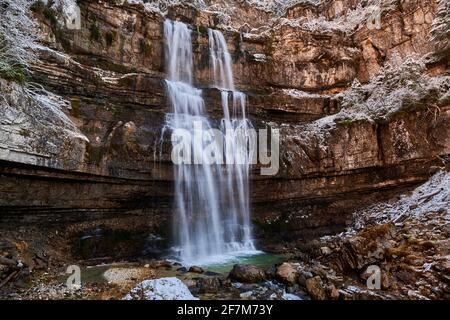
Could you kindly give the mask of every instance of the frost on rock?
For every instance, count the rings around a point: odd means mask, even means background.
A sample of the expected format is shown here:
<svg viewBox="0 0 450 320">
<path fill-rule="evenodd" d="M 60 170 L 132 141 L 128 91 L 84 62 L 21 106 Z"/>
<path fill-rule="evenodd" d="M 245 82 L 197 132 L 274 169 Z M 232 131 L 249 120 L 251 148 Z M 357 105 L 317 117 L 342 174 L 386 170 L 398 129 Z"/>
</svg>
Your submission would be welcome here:
<svg viewBox="0 0 450 320">
<path fill-rule="evenodd" d="M 82 162 L 86 144 L 88 140 L 64 113 L 70 106 L 69 102 L 60 97 L 41 88 L 30 85 L 26 86 L 0 79 L 0 155 L 1 159 L 33 164 L 48 165 L 55 167 L 62 167 L 62 164 L 53 161 L 52 158 L 64 159 L 66 166 L 77 166 Z"/>
<path fill-rule="evenodd" d="M 335 117 L 336 122 L 349 122 L 361 120 L 374 121 L 381 121 L 389 119 L 390 116 L 400 111 L 407 111 L 422 107 L 438 112 L 440 106 L 449 104 L 450 76 L 445 76 L 431 77 L 425 74 L 425 65 L 423 61 L 412 58 L 408 58 L 402 65 L 398 66 L 387 65 L 378 76 L 372 79 L 368 84 L 362 85 L 356 79 L 350 89 L 340 94 L 339 97 L 342 98 L 342 110 Z"/>
<path fill-rule="evenodd" d="M 59 24 L 64 24 L 69 18 L 73 17 L 77 14 L 77 10 L 78 6 L 76 0 L 52 0 L 51 3 L 47 0 L 44 0 L 43 3 L 47 5 L 50 3 L 51 4 L 51 8 L 57 13 L 59 20 Z"/>
<path fill-rule="evenodd" d="M 166 15 L 168 11 L 169 7 L 179 5 L 189 5 L 199 10 L 206 10 L 207 6 L 203 0 L 194 0 L 190 1 L 180 0 L 144 0 L 146 1 L 140 0 L 125 0 L 129 3 L 138 4 L 143 4 L 146 10 L 156 12 L 162 15 Z"/>
<path fill-rule="evenodd" d="M 255 7 L 261 10 L 274 13 L 278 16 L 281 16 L 285 14 L 287 9 L 300 4 L 307 4 L 315 6 L 319 5 L 323 0 L 246 0 L 246 2 Z"/>
<path fill-rule="evenodd" d="M 326 94 L 320 94 L 312 93 L 295 89 L 282 89 L 282 93 L 296 99 L 309 98 L 319 98 L 330 97 L 330 95 Z"/>
<path fill-rule="evenodd" d="M 184 283 L 176 277 L 166 277 L 168 278 L 163 278 L 151 280 L 146 280 L 142 282 L 137 286 L 133 289 L 124 298 L 124 300 L 198 300 L 198 298 L 195 298 Z"/>
<path fill-rule="evenodd" d="M 450 209 L 450 172 L 441 171 L 432 176 L 427 182 L 417 188 L 409 194 L 402 196 L 399 200 L 392 203 L 386 202 L 373 205 L 365 209 L 355 212 L 354 216 L 356 220 L 355 225 L 355 229 L 359 229 L 369 224 L 378 223 L 395 222 L 401 222 L 409 218 L 416 219 L 426 218 L 426 214 L 436 212 L 440 212 L 444 211 L 447 221 L 450 222 L 450 218 L 448 210 Z"/>
<path fill-rule="evenodd" d="M 438 0 L 438 7 L 437 12 L 432 24 L 431 35 L 432 40 L 436 43 L 437 48 L 442 51 L 446 51 L 450 50 L 450 0 Z"/>
<path fill-rule="evenodd" d="M 23 82 L 25 75 L 28 71 L 27 67 L 30 61 L 37 59 L 32 50 L 35 46 L 35 25 L 28 15 L 28 10 L 32 2 L 29 0 L 0 0 L 0 77 L 19 82 Z"/>
<path fill-rule="evenodd" d="M 369 0 L 364 2 L 358 3 L 354 9 L 350 9 L 332 19 L 332 20 L 320 15 L 313 19 L 309 19 L 306 17 L 302 17 L 295 19 L 288 19 L 282 16 L 288 8 L 296 4 L 295 2 L 287 3 L 283 10 L 278 24 L 279 26 L 288 25 L 292 27 L 302 28 L 314 32 L 322 32 L 337 31 L 349 34 L 370 22 L 377 16 L 395 9 L 395 1 L 391 0 Z M 297 2 L 309 3 L 312 5 L 320 5 L 322 2 L 302 1 Z"/>
</svg>

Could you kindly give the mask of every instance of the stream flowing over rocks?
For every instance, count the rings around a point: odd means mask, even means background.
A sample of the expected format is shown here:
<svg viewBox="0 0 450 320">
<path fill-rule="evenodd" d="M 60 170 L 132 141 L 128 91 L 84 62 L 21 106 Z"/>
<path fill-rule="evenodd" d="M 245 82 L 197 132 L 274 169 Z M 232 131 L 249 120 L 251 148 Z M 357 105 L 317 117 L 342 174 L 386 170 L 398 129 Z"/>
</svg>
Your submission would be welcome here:
<svg viewBox="0 0 450 320">
<path fill-rule="evenodd" d="M 450 8 L 447 0 L 192 0 L 101 0 L 0 0 L 0 299 L 237 299 L 248 300 L 449 299 L 450 265 L 449 241 L 450 177 Z M 185 115 L 201 117 L 204 126 L 218 128 L 270 129 L 279 131 L 279 170 L 273 175 L 260 175 L 265 164 L 224 165 L 192 167 L 171 162 L 173 128 L 193 129 Z M 79 266 L 81 282 L 72 287 L 73 273 Z"/>
</svg>

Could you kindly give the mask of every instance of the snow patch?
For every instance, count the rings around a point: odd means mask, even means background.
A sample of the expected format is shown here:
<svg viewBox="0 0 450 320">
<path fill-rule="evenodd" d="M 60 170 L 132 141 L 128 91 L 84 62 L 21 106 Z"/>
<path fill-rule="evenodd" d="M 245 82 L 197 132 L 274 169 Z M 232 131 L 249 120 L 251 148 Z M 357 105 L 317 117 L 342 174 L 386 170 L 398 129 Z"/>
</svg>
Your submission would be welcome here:
<svg viewBox="0 0 450 320">
<path fill-rule="evenodd" d="M 141 283 L 133 289 L 124 298 L 124 300 L 198 300 L 198 298 L 195 298 L 184 283 L 176 277 L 166 277 L 168 278 L 163 278 L 151 280 L 146 280 Z"/>
<path fill-rule="evenodd" d="M 440 212 L 444 209 L 447 221 L 450 222 L 450 218 L 448 210 L 450 209 L 450 172 L 441 171 L 432 176 L 428 181 L 417 188 L 409 194 L 402 195 L 401 199 L 393 203 L 386 202 L 373 205 L 365 209 L 359 210 L 353 214 L 356 220 L 354 228 L 359 229 L 365 226 L 369 222 L 375 223 L 400 222 L 409 218 L 418 219 L 431 212 Z"/>
<path fill-rule="evenodd" d="M 282 93 L 296 99 L 309 98 L 319 98 L 330 97 L 330 95 L 322 94 L 316 94 L 303 91 L 295 89 L 282 89 Z"/>
</svg>

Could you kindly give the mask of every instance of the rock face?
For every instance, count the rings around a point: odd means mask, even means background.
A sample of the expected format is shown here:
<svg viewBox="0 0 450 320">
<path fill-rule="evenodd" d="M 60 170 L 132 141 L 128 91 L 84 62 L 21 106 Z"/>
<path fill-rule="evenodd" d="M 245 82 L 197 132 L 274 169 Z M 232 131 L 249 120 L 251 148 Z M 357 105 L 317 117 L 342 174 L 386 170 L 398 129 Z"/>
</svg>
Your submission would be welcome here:
<svg viewBox="0 0 450 320">
<path fill-rule="evenodd" d="M 130 293 L 125 296 L 123 300 L 199 300 L 193 296 L 185 284 L 179 279 L 174 277 L 168 278 L 163 278 L 151 280 L 146 280 L 141 283 L 136 287 L 130 291 Z"/>
<path fill-rule="evenodd" d="M 277 269 L 276 273 L 276 277 L 282 282 L 288 284 L 295 284 L 297 281 L 298 275 L 297 271 L 293 265 L 289 263 L 282 263 Z"/>
<path fill-rule="evenodd" d="M 318 300 L 323 300 L 327 299 L 326 289 L 323 284 L 320 277 L 316 275 L 316 277 L 306 280 L 306 287 L 308 292 L 312 297 L 313 299 Z"/>
<path fill-rule="evenodd" d="M 299 268 L 299 284 L 314 299 L 448 299 L 449 293 L 447 287 L 449 269 L 448 258 L 448 210 L 450 203 L 449 192 L 450 174 L 446 172 L 438 172 L 426 183 L 417 188 L 412 192 L 404 194 L 396 200 L 376 204 L 355 213 L 355 221 L 349 230 L 336 236 L 321 238 L 308 253 L 308 259 L 304 259 Z M 325 245 L 331 251 L 324 254 L 321 250 Z"/>
<path fill-rule="evenodd" d="M 249 283 L 255 283 L 263 281 L 265 278 L 265 271 L 253 265 L 237 264 L 235 264 L 229 275 L 229 278 L 236 281 L 240 282 Z"/>
<path fill-rule="evenodd" d="M 280 242 L 299 247 L 308 239 L 342 231 L 351 221 L 350 213 L 355 209 L 398 193 L 426 180 L 438 168 L 447 166 L 450 152 L 450 111 L 448 98 L 435 91 L 393 95 L 403 107 L 386 117 L 349 119 L 336 117 L 345 106 L 341 94 L 364 95 L 355 80 L 363 84 L 389 83 L 389 77 L 377 78 L 388 63 L 400 65 L 413 53 L 420 59 L 426 56 L 422 73 L 431 77 L 429 83 L 441 78 L 441 90 L 449 89 L 444 73 L 449 60 L 435 55 L 437 50 L 429 35 L 436 13 L 437 1 L 390 2 L 384 6 L 380 29 L 369 29 L 367 22 L 372 1 L 347 1 L 301 2 L 289 5 L 263 7 L 244 1 L 211 1 L 206 11 L 193 5 L 168 5 L 166 16 L 192 24 L 196 86 L 202 88 L 209 115 L 216 120 L 222 116 L 220 91 L 210 87 L 209 60 L 207 28 L 222 28 L 232 55 L 236 86 L 248 95 L 248 113 L 256 128 L 262 128 L 268 125 L 281 130 L 280 171 L 274 176 L 260 176 L 256 167 L 252 175 L 252 216 L 260 246 L 275 248 Z M 52 232 L 62 232 L 75 249 L 70 252 L 80 258 L 102 257 L 105 248 L 118 247 L 117 255 L 140 255 L 151 246 L 146 235 L 153 233 L 157 239 L 167 239 L 172 213 L 173 183 L 169 136 L 160 134 L 169 108 L 164 95 L 163 15 L 148 4 L 79 0 L 82 18 L 80 30 L 70 30 L 57 21 L 58 12 L 48 7 L 37 8 L 32 14 L 40 30 L 38 61 L 33 62 L 31 80 L 40 84 L 51 93 L 30 94 L 21 85 L 0 79 L 0 174 L 0 225 L 3 230 L 14 231 L 17 227 L 38 226 Z M 363 106 L 380 105 L 373 96 L 366 99 Z M 400 83 L 406 87 L 422 87 L 404 78 Z M 80 239 L 90 253 L 81 254 Z M 103 236 L 85 238 L 97 232 L 99 227 Z M 125 246 L 109 243 L 121 239 Z M 134 242 L 133 251 L 124 248 Z"/>
</svg>

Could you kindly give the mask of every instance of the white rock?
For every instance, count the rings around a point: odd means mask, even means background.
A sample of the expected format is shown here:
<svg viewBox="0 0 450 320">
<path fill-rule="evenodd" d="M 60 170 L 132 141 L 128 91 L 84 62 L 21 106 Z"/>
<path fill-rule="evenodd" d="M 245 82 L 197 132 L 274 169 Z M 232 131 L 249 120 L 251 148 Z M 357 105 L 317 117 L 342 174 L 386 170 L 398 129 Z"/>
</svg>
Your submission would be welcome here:
<svg viewBox="0 0 450 320">
<path fill-rule="evenodd" d="M 292 294 L 284 292 L 282 297 L 284 301 L 285 300 L 302 300 L 299 296 Z"/>
<path fill-rule="evenodd" d="M 166 277 L 168 278 L 163 278 L 151 280 L 146 280 L 141 283 L 133 289 L 124 298 L 124 300 L 198 300 L 198 298 L 195 298 L 184 283 L 176 277 Z"/>
</svg>

